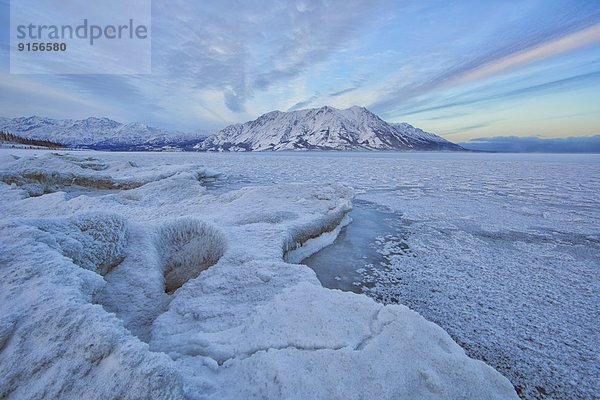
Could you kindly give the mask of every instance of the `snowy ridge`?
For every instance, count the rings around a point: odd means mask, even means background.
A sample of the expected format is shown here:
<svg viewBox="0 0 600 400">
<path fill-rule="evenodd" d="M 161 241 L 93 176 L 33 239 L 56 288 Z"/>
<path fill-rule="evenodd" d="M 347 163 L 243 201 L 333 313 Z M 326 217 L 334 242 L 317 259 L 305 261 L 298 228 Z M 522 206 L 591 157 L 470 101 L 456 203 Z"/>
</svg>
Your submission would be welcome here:
<svg viewBox="0 0 600 400">
<path fill-rule="evenodd" d="M 428 132 L 424 131 L 409 124 L 405 122 L 400 123 L 390 123 L 390 125 L 403 134 L 410 137 L 417 142 L 430 143 L 439 143 L 443 145 L 453 147 L 452 145 L 457 147 L 459 146 L 435 134 Z"/>
<path fill-rule="evenodd" d="M 108 148 L 117 147 L 125 147 L 146 145 L 150 146 L 171 145 L 183 146 L 189 141 L 197 143 L 199 138 L 206 136 L 206 132 L 197 132 L 191 133 L 175 132 L 153 127 L 137 122 L 124 124 L 107 118 L 100 118 L 92 117 L 82 120 L 74 120 L 70 119 L 60 120 L 35 116 L 30 117 L 0 118 L 0 130 L 9 132 L 29 139 L 48 140 L 72 147 Z"/>
<path fill-rule="evenodd" d="M 253 121 L 229 126 L 197 145 L 198 149 L 212 151 L 323 150 L 447 150 L 458 151 L 462 148 L 434 134 L 425 132 L 406 123 L 396 124 L 387 123 L 365 108 L 356 106 L 342 110 L 327 106 L 317 109 L 310 109 L 287 112 L 274 111 L 263 115 Z"/>
</svg>

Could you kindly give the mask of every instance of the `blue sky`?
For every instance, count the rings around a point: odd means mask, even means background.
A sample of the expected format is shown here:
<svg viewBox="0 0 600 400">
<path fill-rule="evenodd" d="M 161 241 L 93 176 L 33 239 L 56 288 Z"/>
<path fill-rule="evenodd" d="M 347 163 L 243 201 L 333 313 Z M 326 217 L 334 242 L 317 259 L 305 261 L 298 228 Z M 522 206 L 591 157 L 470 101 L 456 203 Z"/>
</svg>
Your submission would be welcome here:
<svg viewBox="0 0 600 400">
<path fill-rule="evenodd" d="M 600 0 L 425 1 L 309 0 L 288 1 L 262 0 L 219 1 L 167 0 L 152 1 L 152 75 L 15 75 L 9 73 L 9 1 L 0 0 L 0 116 L 42 115 L 57 118 L 84 118 L 90 116 L 107 116 L 120 121 L 139 121 L 167 128 L 185 130 L 222 127 L 228 124 L 250 120 L 265 112 L 332 105 L 339 108 L 362 105 L 391 122 L 405 121 L 454 141 L 494 136 L 528 136 L 559 137 L 600 134 Z"/>
</svg>

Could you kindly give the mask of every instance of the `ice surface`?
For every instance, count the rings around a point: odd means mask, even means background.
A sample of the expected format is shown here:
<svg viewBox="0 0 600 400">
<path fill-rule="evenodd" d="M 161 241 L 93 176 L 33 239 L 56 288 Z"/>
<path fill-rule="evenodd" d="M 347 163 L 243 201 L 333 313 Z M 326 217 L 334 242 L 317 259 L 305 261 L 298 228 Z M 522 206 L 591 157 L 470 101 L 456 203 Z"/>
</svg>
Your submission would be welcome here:
<svg viewBox="0 0 600 400">
<path fill-rule="evenodd" d="M 600 283 L 598 279 L 600 244 L 600 157 L 596 155 L 566 155 L 313 153 L 309 154 L 258 154 L 221 157 L 205 155 L 234 181 L 246 180 L 268 183 L 310 181 L 316 184 L 333 181 L 355 187 L 359 198 L 390 208 L 399 214 L 400 232 L 372 239 L 384 259 L 378 276 L 368 274 L 363 285 L 377 284 L 368 294 L 379 301 L 404 304 L 440 325 L 474 357 L 484 360 L 508 376 L 524 398 L 549 398 L 572 399 L 600 397 L 600 360 L 597 350 L 600 346 Z"/>
<path fill-rule="evenodd" d="M 353 202 L 353 209 L 349 215 L 353 222 L 343 229 L 332 245 L 325 248 L 300 262 L 313 268 L 324 287 L 362 293 L 364 287 L 372 287 L 371 283 L 366 281 L 365 277 L 371 276 L 373 269 L 381 268 L 381 263 L 386 261 L 385 257 L 379 254 L 374 239 L 380 236 L 390 234 L 396 231 L 393 221 L 399 216 L 368 202 L 358 200 Z"/>
<path fill-rule="evenodd" d="M 61 155 L 10 150 L 20 158 L 2 156 L 0 191 L 4 217 L 0 223 L 0 377 L 0 398 L 346 398 L 516 398 L 511 382 L 482 362 L 470 358 L 442 329 L 402 305 L 385 306 L 367 297 L 323 288 L 310 267 L 284 262 L 283 255 L 337 229 L 350 209 L 354 191 L 321 175 L 319 183 L 294 183 L 289 171 L 280 176 L 275 169 L 255 179 L 258 163 L 241 163 L 239 158 L 218 158 L 195 155 L 70 153 Z M 239 183 L 248 172 L 255 185 L 233 190 L 211 190 L 205 179 L 221 169 Z M 110 185 L 106 192 L 96 192 L 99 180 Z M 172 273 L 180 264 L 185 266 L 184 274 Z M 52 190 L 32 190 L 29 185 L 39 185 Z M 42 173 L 28 177 L 29 168 Z"/>
</svg>

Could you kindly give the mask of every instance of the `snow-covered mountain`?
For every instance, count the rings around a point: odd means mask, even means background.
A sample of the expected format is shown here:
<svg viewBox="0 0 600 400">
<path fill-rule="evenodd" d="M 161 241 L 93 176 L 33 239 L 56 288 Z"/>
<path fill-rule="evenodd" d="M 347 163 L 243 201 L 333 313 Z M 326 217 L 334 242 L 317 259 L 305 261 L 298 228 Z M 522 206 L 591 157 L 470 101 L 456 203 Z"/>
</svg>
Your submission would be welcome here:
<svg viewBox="0 0 600 400">
<path fill-rule="evenodd" d="M 287 112 L 274 111 L 263 115 L 253 121 L 229 126 L 195 146 L 197 149 L 211 151 L 321 150 L 446 150 L 461 151 L 461 147 L 431 133 L 425 132 L 406 123 L 395 124 L 387 123 L 365 108 L 356 106 L 342 110 L 327 106 L 316 109 L 310 109 Z"/>
<path fill-rule="evenodd" d="M 83 120 L 60 120 L 35 116 L 30 117 L 8 118 L 0 118 L 0 129 L 28 139 L 47 140 L 72 147 L 85 147 L 103 149 L 130 149 L 143 148 L 152 149 L 166 146 L 183 147 L 190 144 L 196 144 L 203 136 L 196 132 L 192 133 L 175 132 L 153 127 L 140 123 L 129 123 L 125 124 L 106 118 L 91 117 Z"/>
</svg>

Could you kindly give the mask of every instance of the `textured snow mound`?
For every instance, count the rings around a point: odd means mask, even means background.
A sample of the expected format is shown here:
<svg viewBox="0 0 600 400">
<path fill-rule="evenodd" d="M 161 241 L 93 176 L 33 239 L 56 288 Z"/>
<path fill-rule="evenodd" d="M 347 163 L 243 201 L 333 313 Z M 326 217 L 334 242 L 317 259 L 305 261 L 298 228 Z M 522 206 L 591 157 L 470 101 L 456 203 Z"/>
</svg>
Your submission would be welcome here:
<svg viewBox="0 0 600 400">
<path fill-rule="evenodd" d="M 0 226 L 2 249 L 0 257 L 0 301 L 2 313 L 0 319 L 0 398 L 17 399 L 43 399 L 48 398 L 77 399 L 81 398 L 92 399 L 120 398 L 125 399 L 154 398 L 176 398 L 181 391 L 181 377 L 166 355 L 149 352 L 147 346 L 131 335 L 114 315 L 106 312 L 100 305 L 94 304 L 94 297 L 104 285 L 101 275 L 75 265 L 59 249 L 47 244 L 48 233 L 30 225 L 4 222 Z M 72 234 L 79 235 L 79 229 L 73 224 L 65 224 L 74 227 Z"/>
<path fill-rule="evenodd" d="M 50 246 L 56 248 L 65 256 L 71 259 L 73 263 L 102 275 L 106 274 L 123 260 L 127 241 L 127 234 L 125 218 L 115 215 L 96 213 L 80 215 L 65 220 L 53 221 L 40 221 L 38 228 L 48 234 L 45 239 Z"/>
<path fill-rule="evenodd" d="M 0 180 L 9 184 L 14 184 L 26 190 L 30 196 L 37 196 L 62 190 L 67 187 L 75 187 L 112 190 L 125 189 L 140 186 L 140 182 L 125 180 L 115 180 L 106 174 L 100 174 L 96 172 L 105 170 L 109 168 L 92 157 L 81 159 L 55 154 L 51 154 L 39 158 L 15 161 L 11 163 L 12 168 L 3 170 L 0 174 Z"/>
<path fill-rule="evenodd" d="M 199 181 L 208 181 L 216 178 L 219 174 L 199 168 L 195 165 L 168 165 L 140 168 L 132 161 L 120 160 L 119 162 L 107 164 L 94 157 L 76 157 L 68 154 L 53 153 L 39 156 L 25 158 L 13 157 L 6 157 L 0 170 L 0 181 L 10 185 L 15 185 L 26 191 L 28 196 L 40 196 L 44 194 L 59 192 L 78 192 L 85 191 L 89 195 L 91 190 L 99 191 L 118 190 L 129 190 L 176 175 L 185 175 L 190 174 Z"/>
</svg>

